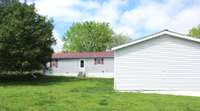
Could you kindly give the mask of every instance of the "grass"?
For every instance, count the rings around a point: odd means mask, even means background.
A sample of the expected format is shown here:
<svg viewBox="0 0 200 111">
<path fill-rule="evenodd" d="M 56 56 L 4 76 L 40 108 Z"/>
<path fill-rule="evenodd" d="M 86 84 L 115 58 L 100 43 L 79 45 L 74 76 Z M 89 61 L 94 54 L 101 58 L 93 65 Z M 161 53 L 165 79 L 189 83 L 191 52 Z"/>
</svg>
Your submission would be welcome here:
<svg viewBox="0 0 200 111">
<path fill-rule="evenodd" d="M 32 77 L 28 76 L 0 76 L 0 111 L 200 111 L 200 98 L 196 97 L 176 96 L 166 95 L 152 94 L 130 93 L 121 93 L 113 91 L 113 79 L 93 79 L 85 78 L 61 77 L 51 77 L 41 76 L 37 79 L 33 79 Z"/>
</svg>

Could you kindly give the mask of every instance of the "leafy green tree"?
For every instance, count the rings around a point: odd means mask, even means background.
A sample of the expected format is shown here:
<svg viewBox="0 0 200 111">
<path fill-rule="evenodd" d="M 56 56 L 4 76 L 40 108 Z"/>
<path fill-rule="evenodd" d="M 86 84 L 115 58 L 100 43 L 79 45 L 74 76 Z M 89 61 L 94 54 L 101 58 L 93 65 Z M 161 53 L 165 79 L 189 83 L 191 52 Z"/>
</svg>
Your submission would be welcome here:
<svg viewBox="0 0 200 111">
<path fill-rule="evenodd" d="M 65 41 L 63 49 L 65 51 L 80 51 L 78 52 L 85 51 L 102 51 L 106 50 L 106 49 L 108 45 L 112 40 L 112 36 L 113 32 L 111 28 L 110 28 L 108 23 L 103 23 L 91 21 L 85 21 L 87 22 L 82 22 L 74 23 L 69 29 L 65 35 L 64 39 Z"/>
<path fill-rule="evenodd" d="M 110 27 L 108 23 L 104 23 L 92 21 L 85 21 L 87 22 L 82 22 L 74 23 L 69 29 L 66 33 L 64 37 L 64 42 L 63 51 L 81 52 L 82 51 L 104 51 L 113 47 L 114 46 L 120 45 L 129 41 L 130 39 L 126 36 L 122 34 L 115 34 L 111 28 Z"/>
<path fill-rule="evenodd" d="M 37 70 L 40 70 L 46 66 L 46 63 L 50 58 L 53 51 L 51 47 L 51 46 L 54 41 L 54 39 L 52 35 L 53 26 L 52 24 L 52 20 L 47 20 L 46 17 L 41 16 L 36 13 L 34 5 L 28 5 L 23 3 L 17 2 L 6 5 L 0 5 L 0 60 L 0 71 L 5 72 L 13 71 L 14 72 L 29 72 Z"/>
<path fill-rule="evenodd" d="M 8 5 L 15 2 L 15 3 L 20 1 L 18 0 L 0 0 L 0 5 L 4 6 L 7 5 Z"/>
<path fill-rule="evenodd" d="M 132 41 L 132 39 L 128 37 L 128 36 L 121 33 L 122 34 L 113 34 L 112 38 L 112 42 L 110 44 L 109 50 L 110 49 L 116 46 L 124 44 L 128 42 Z"/>
<path fill-rule="evenodd" d="M 198 27 L 193 27 L 193 28 L 189 30 L 189 34 L 188 35 L 193 37 L 200 38 L 200 25 L 196 26 Z"/>
</svg>

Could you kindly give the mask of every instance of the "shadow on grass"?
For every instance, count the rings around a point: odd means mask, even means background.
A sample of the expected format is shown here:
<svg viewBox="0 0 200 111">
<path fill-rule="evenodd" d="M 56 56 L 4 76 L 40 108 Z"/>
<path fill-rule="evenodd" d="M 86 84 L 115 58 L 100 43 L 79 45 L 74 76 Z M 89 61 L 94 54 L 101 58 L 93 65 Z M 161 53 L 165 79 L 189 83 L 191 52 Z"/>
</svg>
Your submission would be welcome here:
<svg viewBox="0 0 200 111">
<path fill-rule="evenodd" d="M 79 81 L 83 80 L 85 79 L 74 77 L 70 77 L 54 76 L 47 76 L 39 74 L 35 75 L 38 77 L 36 78 L 33 77 L 33 76 L 26 74 L 28 75 L 0 75 L 0 86 L 15 85 L 50 85 L 58 83 L 66 82 Z"/>
</svg>

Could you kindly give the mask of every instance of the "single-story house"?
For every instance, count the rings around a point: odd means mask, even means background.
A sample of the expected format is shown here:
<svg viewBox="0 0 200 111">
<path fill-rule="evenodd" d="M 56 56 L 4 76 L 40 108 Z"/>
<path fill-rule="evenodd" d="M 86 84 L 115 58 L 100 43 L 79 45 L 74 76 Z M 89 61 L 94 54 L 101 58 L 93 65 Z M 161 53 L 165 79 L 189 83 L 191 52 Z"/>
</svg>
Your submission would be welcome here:
<svg viewBox="0 0 200 111">
<path fill-rule="evenodd" d="M 114 55 L 112 51 L 107 51 L 103 52 L 66 52 L 54 53 L 52 56 L 51 62 L 49 62 L 48 66 L 50 67 L 50 71 L 47 72 L 48 75 L 53 75 L 72 76 L 78 76 L 95 77 L 112 78 L 113 76 L 114 69 L 114 65 L 113 61 Z"/>
<path fill-rule="evenodd" d="M 163 30 L 163 31 L 150 35 L 132 42 L 115 47 L 112 49 L 114 52 L 114 89 L 118 91 L 151 91 L 194 91 L 200 90 L 200 40 L 192 37 L 167 30 Z"/>
</svg>

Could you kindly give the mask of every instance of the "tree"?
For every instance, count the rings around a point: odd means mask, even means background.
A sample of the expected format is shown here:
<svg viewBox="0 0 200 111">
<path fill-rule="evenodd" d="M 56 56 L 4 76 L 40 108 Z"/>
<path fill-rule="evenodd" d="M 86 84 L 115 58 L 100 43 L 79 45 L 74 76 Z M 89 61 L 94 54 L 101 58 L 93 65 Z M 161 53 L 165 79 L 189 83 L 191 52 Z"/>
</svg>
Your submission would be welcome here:
<svg viewBox="0 0 200 111">
<path fill-rule="evenodd" d="M 18 0 L 0 0 L 0 5 L 4 6 L 7 5 L 8 5 L 15 2 L 15 3 L 20 1 Z"/>
<path fill-rule="evenodd" d="M 127 42 L 129 40 L 127 36 L 125 36 L 122 34 L 114 34 L 113 30 L 110 27 L 108 23 L 104 23 L 92 21 L 85 21 L 87 22 L 82 22 L 74 23 L 69 29 L 66 33 L 64 37 L 64 42 L 63 51 L 81 52 L 84 51 L 104 51 L 113 47 L 114 46 L 120 45 Z"/>
<path fill-rule="evenodd" d="M 199 38 L 200 38 L 200 25 L 196 26 L 198 27 L 193 27 L 193 28 L 189 30 L 189 34 L 188 35 L 192 37 Z"/>
<path fill-rule="evenodd" d="M 116 46 L 124 44 L 128 42 L 132 41 L 132 39 L 125 35 L 121 33 L 122 34 L 113 34 L 112 38 L 112 42 L 110 44 L 109 50 L 110 49 Z"/>
<path fill-rule="evenodd" d="M 52 34 L 53 27 L 52 22 L 52 20 L 47 20 L 46 17 L 39 15 L 34 11 L 36 10 L 34 6 L 35 5 L 28 5 L 23 3 L 17 2 L 6 5 L 1 5 L 0 8 L 0 63 L 0 71 L 6 72 L 11 71 L 21 72 L 21 73 L 25 72 L 29 72 L 37 70 L 40 70 L 45 67 L 46 63 L 50 58 L 53 51 L 51 47 L 51 46 L 54 41 Z"/>
<path fill-rule="evenodd" d="M 86 51 L 101 51 L 106 50 L 106 49 L 108 45 L 112 40 L 112 36 L 113 32 L 111 28 L 110 28 L 108 23 L 103 23 L 91 21 L 85 21 L 87 22 L 82 22 L 74 23 L 69 29 L 65 35 L 65 41 L 63 49 L 65 51 L 79 51 L 77 52 Z"/>
</svg>

